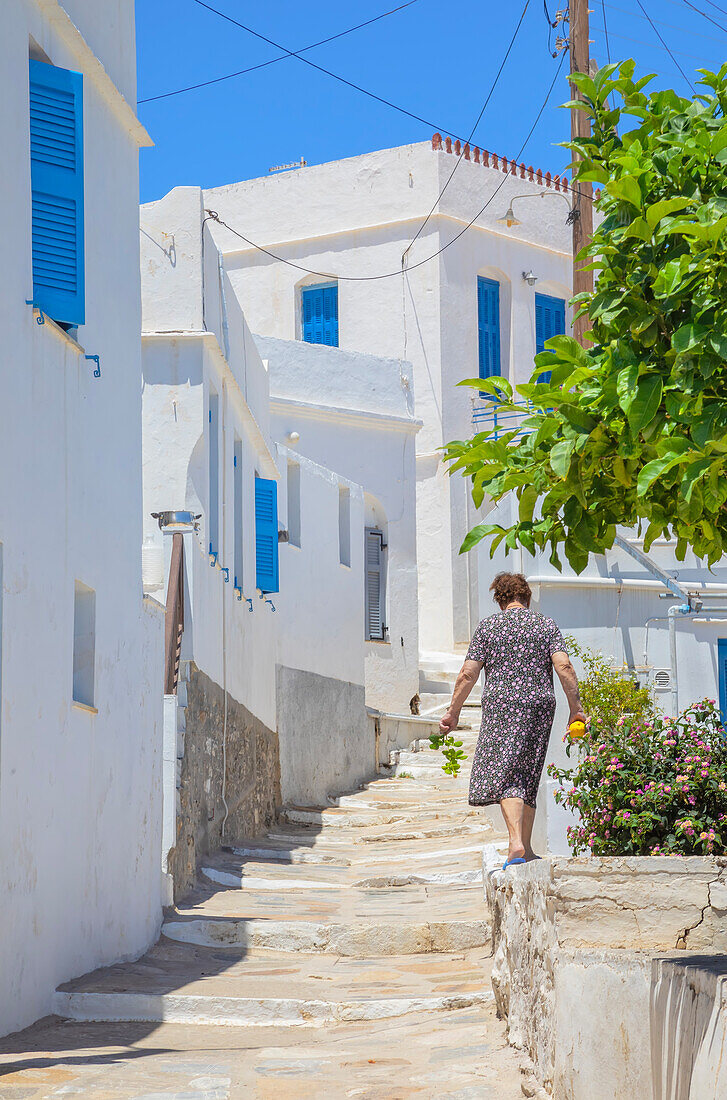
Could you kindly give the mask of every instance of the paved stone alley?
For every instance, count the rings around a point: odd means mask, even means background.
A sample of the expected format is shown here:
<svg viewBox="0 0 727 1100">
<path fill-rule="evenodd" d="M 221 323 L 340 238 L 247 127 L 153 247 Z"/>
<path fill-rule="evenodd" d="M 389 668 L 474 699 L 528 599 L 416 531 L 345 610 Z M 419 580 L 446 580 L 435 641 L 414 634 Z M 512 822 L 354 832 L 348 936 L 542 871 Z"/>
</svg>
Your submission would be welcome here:
<svg viewBox="0 0 727 1100">
<path fill-rule="evenodd" d="M 206 861 L 197 889 L 167 916 L 160 941 L 140 961 L 106 968 L 63 986 L 57 994 L 56 1015 L 0 1043 L 0 1100 L 87 1097 L 96 1100 L 223 1100 L 240 1097 L 282 1100 L 395 1100 L 409 1098 L 514 1100 L 522 1095 L 518 1056 L 506 1045 L 503 1025 L 496 1019 L 489 977 L 489 924 L 483 901 L 481 852 L 484 842 L 506 847 L 481 811 L 473 811 L 466 803 L 467 771 L 456 780 L 444 775 L 427 745 L 424 751 L 401 753 L 388 775 L 334 801 L 328 809 L 285 809 L 280 825 L 263 837 Z M 475 729 L 464 734 L 471 751 Z M 470 707 L 473 726 L 479 714 Z"/>
</svg>

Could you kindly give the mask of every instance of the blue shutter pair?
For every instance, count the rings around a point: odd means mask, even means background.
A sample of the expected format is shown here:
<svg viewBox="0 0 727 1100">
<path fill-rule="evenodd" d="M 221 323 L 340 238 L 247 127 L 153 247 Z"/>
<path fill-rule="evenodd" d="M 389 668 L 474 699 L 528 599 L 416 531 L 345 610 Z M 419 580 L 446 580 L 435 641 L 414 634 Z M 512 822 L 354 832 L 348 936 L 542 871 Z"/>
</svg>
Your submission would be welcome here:
<svg viewBox="0 0 727 1100">
<path fill-rule="evenodd" d="M 727 639 L 721 637 L 718 641 L 718 673 L 719 695 L 719 707 L 723 724 L 727 724 Z"/>
<path fill-rule="evenodd" d="M 500 323 L 499 300 L 499 282 L 479 276 L 477 282 L 478 306 L 479 370 L 479 378 L 487 378 L 501 374 L 500 359 Z"/>
<path fill-rule="evenodd" d="M 84 249 L 83 120 L 83 78 L 81 74 L 58 68 L 42 62 L 31 60 L 29 89 L 32 214 L 33 303 L 55 321 L 71 325 L 82 325 L 85 321 Z"/>
<path fill-rule="evenodd" d="M 277 484 L 275 480 L 255 478 L 256 560 L 256 585 L 263 592 L 274 593 L 279 591 L 278 538 Z"/>
<path fill-rule="evenodd" d="M 336 284 L 329 284 L 303 288 L 301 295 L 302 313 L 302 335 L 305 342 L 338 347 L 338 288 Z"/>
<path fill-rule="evenodd" d="M 553 336 L 565 334 L 565 300 L 550 296 L 535 293 L 536 342 L 536 354 L 545 350 L 545 342 Z M 538 382 L 549 382 L 551 377 L 551 371 L 544 371 L 538 377 Z"/>
</svg>

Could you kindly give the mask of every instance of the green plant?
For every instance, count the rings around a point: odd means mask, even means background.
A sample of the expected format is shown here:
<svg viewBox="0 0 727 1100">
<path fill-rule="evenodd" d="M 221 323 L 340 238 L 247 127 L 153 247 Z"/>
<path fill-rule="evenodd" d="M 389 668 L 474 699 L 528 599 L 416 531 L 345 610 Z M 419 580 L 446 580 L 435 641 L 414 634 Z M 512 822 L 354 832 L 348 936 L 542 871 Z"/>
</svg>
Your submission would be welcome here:
<svg viewBox="0 0 727 1100">
<path fill-rule="evenodd" d="M 462 553 L 487 536 L 492 554 L 500 543 L 532 551 L 550 548 L 550 561 L 560 569 L 559 547 L 577 573 L 582 571 L 591 555 L 612 547 L 618 524 L 643 531 L 646 551 L 658 536 L 674 537 L 676 557 L 682 561 L 689 546 L 712 565 L 727 549 L 727 100 L 727 64 L 716 74 L 702 69 L 701 94 L 687 100 L 671 90 L 643 92 L 651 76 L 635 81 L 633 60 L 572 77 L 586 101 L 574 105 L 590 114 L 593 136 L 569 143 L 582 156 L 575 179 L 603 185 L 597 206 L 603 218 L 583 255 L 599 273 L 594 293 L 577 296 L 592 325 L 587 349 L 566 335 L 549 339 L 529 383 L 514 388 L 502 377 L 461 382 L 496 396 L 504 410 L 523 414 L 525 402 L 531 408 L 520 428 L 497 436 L 494 429 L 448 445 L 445 458 L 472 481 L 473 500 L 479 508 L 486 492 L 495 502 L 513 490 L 519 501 L 518 521 L 507 527 L 483 523 L 468 533 Z M 550 381 L 536 381 L 547 370 Z"/>
<path fill-rule="evenodd" d="M 430 736 L 430 747 L 436 751 L 441 750 L 445 759 L 442 770 L 446 773 L 456 777 L 459 772 L 462 761 L 467 760 L 467 754 L 462 751 L 463 742 L 457 739 L 451 734 L 435 734 Z"/>
<path fill-rule="evenodd" d="M 580 695 L 584 710 L 593 724 L 599 719 L 606 723 L 621 715 L 627 714 L 636 719 L 646 720 L 652 717 L 656 710 L 651 694 L 647 688 L 643 688 L 624 670 L 614 668 L 601 653 L 579 645 L 570 635 L 565 641 L 570 655 L 579 659 L 585 669 L 585 675 L 579 678 Z"/>
<path fill-rule="evenodd" d="M 640 718 L 596 719 L 583 741 L 565 744 L 569 758 L 574 751 L 579 759 L 574 767 L 560 768 L 550 764 L 547 772 L 561 783 L 555 800 L 580 814 L 581 824 L 568 827 L 569 844 L 574 854 L 591 851 L 594 855 L 723 854 L 727 847 L 727 739 L 715 701 L 706 700 L 687 709 L 677 718 L 658 716 L 651 721 Z"/>
</svg>

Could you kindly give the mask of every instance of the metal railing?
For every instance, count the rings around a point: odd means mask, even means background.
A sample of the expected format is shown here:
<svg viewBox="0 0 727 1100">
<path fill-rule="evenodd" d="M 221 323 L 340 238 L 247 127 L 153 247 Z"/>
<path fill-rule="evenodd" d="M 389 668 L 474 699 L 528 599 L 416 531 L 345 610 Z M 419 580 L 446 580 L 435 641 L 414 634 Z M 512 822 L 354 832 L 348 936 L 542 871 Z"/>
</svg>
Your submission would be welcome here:
<svg viewBox="0 0 727 1100">
<path fill-rule="evenodd" d="M 534 410 L 530 402 L 517 402 L 517 409 L 502 410 L 500 403 L 496 398 L 473 398 L 472 407 L 472 423 L 476 432 L 488 431 L 496 441 L 501 435 L 515 430 L 517 434 L 512 438 L 520 438 L 527 433 L 521 429 L 523 420 Z"/>
</svg>

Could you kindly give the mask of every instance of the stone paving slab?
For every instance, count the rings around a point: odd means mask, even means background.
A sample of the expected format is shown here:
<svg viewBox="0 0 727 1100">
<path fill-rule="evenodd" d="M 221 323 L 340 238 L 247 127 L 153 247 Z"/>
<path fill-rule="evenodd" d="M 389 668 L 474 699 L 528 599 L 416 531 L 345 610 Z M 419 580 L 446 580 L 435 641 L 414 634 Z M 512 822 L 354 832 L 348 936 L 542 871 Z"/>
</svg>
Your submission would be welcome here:
<svg viewBox="0 0 727 1100">
<path fill-rule="evenodd" d="M 7 1100 L 48 1100 L 62 1097 L 98 1100 L 435 1100 L 522 1100 L 518 1055 L 507 1046 L 503 1028 L 490 1005 L 429 1017 L 318 1028 L 234 1028 L 160 1024 L 91 1024 L 48 1019 L 0 1043 L 0 1098 Z"/>
</svg>

